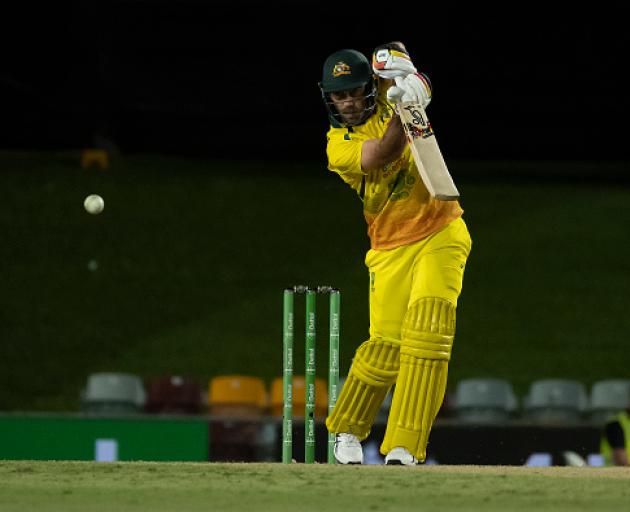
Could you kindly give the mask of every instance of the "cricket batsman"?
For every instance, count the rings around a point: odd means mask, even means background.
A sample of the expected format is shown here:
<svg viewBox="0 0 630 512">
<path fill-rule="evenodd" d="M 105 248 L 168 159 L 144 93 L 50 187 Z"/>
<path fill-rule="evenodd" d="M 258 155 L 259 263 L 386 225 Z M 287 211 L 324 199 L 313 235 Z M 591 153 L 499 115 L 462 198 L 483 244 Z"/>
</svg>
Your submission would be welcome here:
<svg viewBox="0 0 630 512">
<path fill-rule="evenodd" d="M 448 367 L 455 333 L 457 301 L 462 289 L 464 269 L 472 244 L 458 201 L 441 201 L 431 198 L 412 158 L 395 104 L 401 101 L 417 101 L 425 108 L 431 101 L 431 86 L 426 76 L 418 73 L 402 43 L 395 42 L 375 48 L 372 64 L 361 52 L 350 49 L 337 50 L 325 60 L 320 88 L 330 123 L 327 139 L 328 168 L 356 191 L 362 203 L 370 244 L 365 260 L 369 275 L 369 299 L 370 315 L 369 338 L 356 349 L 350 370 L 335 407 L 326 422 L 328 430 L 336 435 L 335 456 L 340 464 L 360 464 L 364 461 L 361 441 L 366 439 L 385 396 L 393 385 L 394 391 L 385 434 L 380 449 L 387 465 L 414 465 L 425 461 L 429 434 L 445 393 Z"/>
</svg>

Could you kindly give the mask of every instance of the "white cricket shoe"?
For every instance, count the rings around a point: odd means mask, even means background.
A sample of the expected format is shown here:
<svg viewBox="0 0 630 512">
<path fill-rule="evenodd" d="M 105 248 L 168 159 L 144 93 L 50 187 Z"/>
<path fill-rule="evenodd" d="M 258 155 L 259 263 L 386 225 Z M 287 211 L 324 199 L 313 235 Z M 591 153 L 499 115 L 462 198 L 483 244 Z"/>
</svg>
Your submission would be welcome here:
<svg viewBox="0 0 630 512">
<path fill-rule="evenodd" d="M 386 456 L 385 461 L 385 465 L 400 465 L 411 466 L 416 465 L 419 463 L 418 459 L 413 456 L 406 448 L 400 447 L 393 448 Z"/>
<path fill-rule="evenodd" d="M 362 446 L 359 440 L 355 435 L 348 433 L 340 433 L 336 435 L 334 447 L 334 456 L 338 463 L 343 464 L 363 464 L 363 451 Z"/>
</svg>

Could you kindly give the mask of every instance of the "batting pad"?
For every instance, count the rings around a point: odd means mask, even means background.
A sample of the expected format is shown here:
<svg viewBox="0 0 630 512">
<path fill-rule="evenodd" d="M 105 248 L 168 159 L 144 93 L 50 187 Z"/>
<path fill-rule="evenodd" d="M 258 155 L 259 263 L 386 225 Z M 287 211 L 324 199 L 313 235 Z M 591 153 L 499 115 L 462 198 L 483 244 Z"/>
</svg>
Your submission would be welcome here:
<svg viewBox="0 0 630 512">
<path fill-rule="evenodd" d="M 381 453 L 386 454 L 397 446 L 407 448 L 420 462 L 426 459 L 426 448 L 431 427 L 443 400 L 446 387 L 448 366 L 455 330 L 455 306 L 448 301 L 440 298 L 422 298 L 410 307 L 403 322 L 400 355 L 400 369 L 396 384 L 384 439 L 381 448 Z"/>
<path fill-rule="evenodd" d="M 385 396 L 396 379 L 399 366 L 399 344 L 398 340 L 375 339 L 366 341 L 357 349 L 347 378 L 343 386 L 332 414 L 327 418 L 326 423 L 328 430 L 333 433 L 352 433 L 363 441 L 369 434 L 373 423 Z"/>
</svg>

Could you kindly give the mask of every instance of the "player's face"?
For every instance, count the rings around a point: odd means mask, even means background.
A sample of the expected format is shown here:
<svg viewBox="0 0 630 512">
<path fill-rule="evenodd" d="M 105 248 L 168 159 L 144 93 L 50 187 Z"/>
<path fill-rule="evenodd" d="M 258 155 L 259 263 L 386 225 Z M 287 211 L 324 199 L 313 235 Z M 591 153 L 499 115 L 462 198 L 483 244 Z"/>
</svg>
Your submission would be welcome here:
<svg viewBox="0 0 630 512">
<path fill-rule="evenodd" d="M 334 92 L 330 93 L 330 98 L 345 123 L 351 126 L 356 123 L 360 122 L 365 113 L 366 103 L 364 91 L 366 86 L 361 86 L 354 89 Z"/>
</svg>

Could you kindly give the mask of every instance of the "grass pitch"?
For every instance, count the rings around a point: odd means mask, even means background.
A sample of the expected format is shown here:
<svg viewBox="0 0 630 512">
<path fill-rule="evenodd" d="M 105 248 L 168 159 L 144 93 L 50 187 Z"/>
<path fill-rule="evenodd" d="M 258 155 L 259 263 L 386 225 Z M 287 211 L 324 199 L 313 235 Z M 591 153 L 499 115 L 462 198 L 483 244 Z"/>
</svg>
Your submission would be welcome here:
<svg viewBox="0 0 630 512">
<path fill-rule="evenodd" d="M 379 511 L 426 510 L 455 511 L 504 511 L 623 510 L 630 500 L 630 470 L 622 468 L 576 468 L 564 467 L 542 468 L 474 466 L 423 466 L 415 468 L 374 466 L 351 467 L 295 464 L 161 463 L 137 462 L 112 463 L 19 461 L 15 462 L 0 462 L 0 508 L 3 512 L 110 511 L 122 512 L 203 511 Z"/>
</svg>

